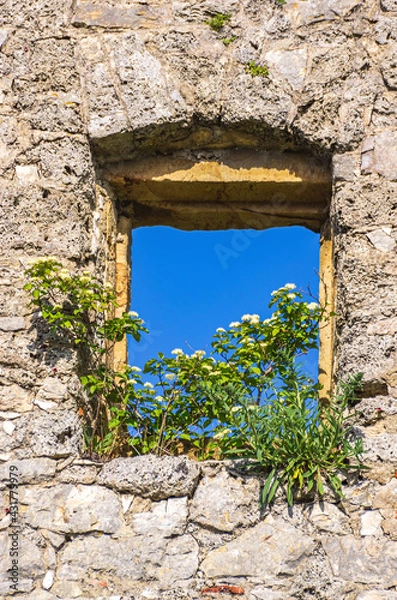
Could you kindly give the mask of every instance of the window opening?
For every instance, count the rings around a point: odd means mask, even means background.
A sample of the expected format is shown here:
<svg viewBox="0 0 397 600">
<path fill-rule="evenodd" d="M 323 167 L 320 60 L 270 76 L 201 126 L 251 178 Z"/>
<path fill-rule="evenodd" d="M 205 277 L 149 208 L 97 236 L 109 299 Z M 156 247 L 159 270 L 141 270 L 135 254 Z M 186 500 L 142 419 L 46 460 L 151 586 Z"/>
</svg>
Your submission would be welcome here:
<svg viewBox="0 0 397 600">
<path fill-rule="evenodd" d="M 259 314 L 262 319 L 269 318 L 272 312 L 268 307 L 272 291 L 289 282 L 296 284 L 307 296 L 307 301 L 315 301 L 319 292 L 319 235 L 302 227 L 277 228 L 257 231 L 251 230 L 196 231 L 187 232 L 164 226 L 138 228 L 133 231 L 132 256 L 132 309 L 138 312 L 147 323 L 150 333 L 138 344 L 130 338 L 128 346 L 128 364 L 143 368 L 146 361 L 157 356 L 159 351 L 170 357 L 172 349 L 180 348 L 186 353 L 203 350 L 210 355 L 212 337 L 218 327 L 228 328 L 230 322 L 239 320 L 243 314 Z M 312 350 L 301 360 L 305 372 L 316 380 L 318 375 L 318 350 Z"/>
</svg>

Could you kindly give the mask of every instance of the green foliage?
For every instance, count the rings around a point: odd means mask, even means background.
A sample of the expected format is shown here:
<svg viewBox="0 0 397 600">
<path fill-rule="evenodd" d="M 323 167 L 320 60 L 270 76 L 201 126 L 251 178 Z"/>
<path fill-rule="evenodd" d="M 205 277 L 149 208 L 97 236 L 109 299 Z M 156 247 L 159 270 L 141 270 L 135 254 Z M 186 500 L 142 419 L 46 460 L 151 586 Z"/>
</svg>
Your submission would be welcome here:
<svg viewBox="0 0 397 600">
<path fill-rule="evenodd" d="M 315 492 L 321 497 L 324 493 L 324 482 L 328 483 L 337 496 L 342 496 L 340 473 L 344 470 L 360 470 L 364 468 L 361 459 L 363 448 L 361 439 L 353 439 L 351 427 L 345 426 L 345 411 L 355 389 L 360 384 L 360 376 L 351 379 L 348 383 L 343 385 L 339 393 L 328 406 L 317 406 L 318 386 L 302 375 L 292 359 L 286 354 L 284 366 L 279 375 L 278 389 L 270 400 L 265 404 L 252 403 L 240 386 L 215 386 L 207 390 L 207 395 L 215 404 L 220 404 L 227 415 L 228 426 L 219 437 L 222 455 L 230 457 L 242 457 L 249 459 L 251 468 L 260 468 L 268 473 L 262 492 L 262 503 L 270 504 L 280 486 L 285 489 L 288 502 L 292 506 L 295 493 Z"/>
<path fill-rule="evenodd" d="M 147 362 L 143 372 L 137 366 L 126 366 L 116 371 L 112 367 L 111 360 L 114 344 L 128 334 L 138 341 L 147 328 L 136 313 L 125 313 L 120 317 L 113 316 L 117 305 L 114 290 L 86 272 L 81 275 L 72 274 L 53 258 L 36 261 L 26 272 L 30 282 L 24 287 L 30 293 L 32 305 L 38 309 L 57 341 L 76 349 L 80 359 L 80 378 L 86 397 L 80 409 L 85 421 L 86 446 L 92 451 L 109 455 L 127 451 L 137 454 L 153 453 L 159 455 L 180 453 L 184 449 L 193 449 L 198 458 L 245 457 L 251 466 L 268 472 L 262 496 L 263 503 L 271 502 L 279 487 L 284 488 L 290 505 L 298 490 L 323 494 L 325 481 L 341 496 L 339 472 L 343 469 L 363 469 L 360 457 L 363 450 L 361 440 L 353 441 L 351 428 L 346 426 L 344 414 L 359 379 L 350 380 L 328 406 L 318 405 L 319 385 L 301 373 L 298 363 L 300 357 L 317 346 L 319 324 L 325 317 L 325 310 L 315 302 L 306 302 L 293 283 L 274 291 L 269 306 L 274 312 L 269 319 L 261 320 L 259 315 L 246 314 L 226 329 L 218 328 L 213 338 L 210 356 L 199 350 L 189 355 L 176 347 L 168 358 L 162 353 Z M 156 383 L 145 381 L 145 375 L 150 375 Z"/>
<path fill-rule="evenodd" d="M 223 28 L 226 23 L 230 21 L 231 17 L 231 13 L 217 13 L 208 20 L 204 22 L 209 25 L 211 29 L 217 32 L 218 32 Z"/>
<path fill-rule="evenodd" d="M 87 448 L 98 453 L 113 453 L 116 443 L 116 437 L 112 433 L 109 421 L 109 412 L 124 400 L 122 383 L 126 371 L 117 372 L 110 367 L 110 359 L 116 342 L 121 341 L 126 334 L 132 335 L 135 340 L 139 341 L 142 333 L 147 331 L 142 321 L 136 313 L 125 313 L 116 319 L 113 314 L 117 306 L 115 292 L 109 284 L 104 285 L 87 271 L 80 275 L 72 274 L 54 258 L 37 259 L 26 272 L 29 281 L 24 288 L 30 294 L 32 306 L 38 309 L 42 318 L 50 327 L 51 333 L 62 346 L 76 349 L 79 357 L 80 379 L 87 396 L 79 409 L 85 421 L 85 439 Z"/>
<path fill-rule="evenodd" d="M 264 77 L 269 75 L 269 71 L 267 66 L 265 65 L 260 65 L 253 60 L 245 64 L 245 71 L 248 73 L 253 77 L 261 76 Z"/>
<path fill-rule="evenodd" d="M 221 40 L 224 45 L 227 46 L 228 46 L 236 40 L 236 36 L 230 36 L 232 37 L 224 38 Z"/>
</svg>

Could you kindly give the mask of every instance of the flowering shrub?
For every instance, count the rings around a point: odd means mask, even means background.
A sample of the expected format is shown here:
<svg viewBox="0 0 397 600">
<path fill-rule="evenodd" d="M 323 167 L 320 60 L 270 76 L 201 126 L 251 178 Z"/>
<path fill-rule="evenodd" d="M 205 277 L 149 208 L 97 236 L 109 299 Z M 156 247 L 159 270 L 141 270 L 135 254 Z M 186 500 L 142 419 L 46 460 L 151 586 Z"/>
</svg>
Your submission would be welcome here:
<svg viewBox="0 0 397 600">
<path fill-rule="evenodd" d="M 343 412 L 358 380 L 352 381 L 328 407 L 318 405 L 318 384 L 302 374 L 297 365 L 300 356 L 317 347 L 319 324 L 326 311 L 315 302 L 306 302 L 294 284 L 287 284 L 273 293 L 269 307 L 273 309 L 272 317 L 262 320 L 258 314 L 245 314 L 226 329 L 219 327 L 213 337 L 211 355 L 199 350 L 189 355 L 177 347 L 168 358 L 161 353 L 146 363 L 143 372 L 136 366 L 127 366 L 115 372 L 112 367 L 111 357 L 114 344 L 129 333 L 138 341 L 147 330 L 137 313 L 126 313 L 118 319 L 112 315 L 116 304 L 114 291 L 87 272 L 74 276 L 53 258 L 35 262 L 26 272 L 30 280 L 25 287 L 31 294 L 33 304 L 61 342 L 77 349 L 79 358 L 80 380 L 87 395 L 80 410 L 85 420 L 86 443 L 88 450 L 110 455 L 127 451 L 137 454 L 154 453 L 160 455 L 180 452 L 181 446 L 194 448 L 198 458 L 239 456 L 251 459 L 250 465 L 264 468 L 269 472 L 263 492 L 263 502 L 270 502 L 280 485 L 284 486 L 291 504 L 295 488 L 315 489 L 322 495 L 324 478 L 340 493 L 338 471 L 342 468 L 363 468 L 359 458 L 362 448 L 360 441 L 349 442 L 349 431 L 344 426 Z M 156 382 L 145 381 L 145 375 L 150 375 Z"/>
</svg>

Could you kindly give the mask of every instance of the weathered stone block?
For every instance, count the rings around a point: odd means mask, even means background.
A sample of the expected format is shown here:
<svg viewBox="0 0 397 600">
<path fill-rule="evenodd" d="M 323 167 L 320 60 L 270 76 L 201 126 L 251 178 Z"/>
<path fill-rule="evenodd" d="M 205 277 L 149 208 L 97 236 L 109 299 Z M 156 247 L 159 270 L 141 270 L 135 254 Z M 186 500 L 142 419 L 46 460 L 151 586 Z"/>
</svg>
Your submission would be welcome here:
<svg viewBox="0 0 397 600">
<path fill-rule="evenodd" d="M 371 540 L 369 537 L 364 540 L 357 540 L 351 534 L 340 538 L 329 538 L 323 541 L 323 545 L 326 553 L 330 561 L 334 576 L 349 582 L 353 581 L 366 584 L 385 585 L 392 587 L 396 585 L 397 581 L 397 575 L 392 566 L 395 562 L 397 558 L 397 545 L 393 542 L 389 542 L 382 540 Z"/>
<path fill-rule="evenodd" d="M 120 505 L 117 496 L 110 490 L 97 486 L 92 486 L 60 484 L 46 489 L 44 495 L 42 489 L 36 487 L 23 489 L 20 494 L 20 502 L 27 507 L 24 513 L 25 521 L 33 527 L 37 527 L 61 533 L 83 533 L 95 531 L 100 531 L 106 533 L 115 533 L 122 525 Z"/>
<path fill-rule="evenodd" d="M 139 581 L 146 577 L 150 579 L 159 579 L 163 585 L 167 587 L 194 576 L 198 566 L 198 546 L 193 537 L 189 535 L 185 535 L 169 540 L 160 536 L 135 536 L 131 535 L 114 539 L 109 536 L 104 535 L 98 538 L 86 537 L 74 540 L 68 543 L 60 553 L 60 561 L 69 572 L 69 579 L 79 578 L 88 569 L 103 570 L 123 579 L 126 586 L 129 581 Z"/>
<path fill-rule="evenodd" d="M 397 50 L 394 46 L 395 44 L 392 45 L 384 57 L 381 64 L 381 71 L 385 81 L 388 88 L 392 90 L 397 90 Z"/>
<path fill-rule="evenodd" d="M 76 4 L 72 21 L 73 25 L 79 27 L 102 27 L 108 30 L 114 28 L 138 28 L 140 27 L 149 28 L 160 21 L 163 25 L 170 22 L 170 18 L 169 7 L 161 4 L 153 5 L 122 3 L 112 6 L 107 2 L 99 0 L 92 2 L 83 1 L 79 0 Z"/>
<path fill-rule="evenodd" d="M 257 479 L 245 480 L 229 476 L 226 471 L 222 471 L 215 476 L 206 477 L 199 483 L 190 506 L 190 519 L 205 527 L 213 528 L 220 531 L 231 532 L 237 527 L 251 525 L 259 520 L 259 503 L 260 487 Z"/>
<path fill-rule="evenodd" d="M 24 317 L 0 317 L 0 330 L 5 331 L 17 331 L 25 329 L 26 325 Z"/>
<path fill-rule="evenodd" d="M 380 509 L 388 509 L 397 510 L 397 479 L 393 478 L 387 485 L 381 487 L 381 488 L 375 495 L 373 499 L 373 508 Z"/>
<path fill-rule="evenodd" d="M 56 468 L 56 461 L 46 458 L 32 458 L 34 459 L 16 460 L 4 464 L 0 464 L 0 486 L 10 479 L 10 466 L 16 467 L 18 471 L 12 470 L 17 474 L 19 484 L 38 484 L 43 481 L 51 480 L 54 477 Z"/>
<path fill-rule="evenodd" d="M 383 518 L 379 511 L 373 510 L 371 511 L 366 511 L 361 517 L 361 524 L 360 535 L 364 537 L 365 536 L 370 536 L 375 535 L 380 536 L 382 532 L 380 525 L 382 524 Z"/>
<path fill-rule="evenodd" d="M 340 534 L 349 533 L 349 528 L 348 523 L 349 519 L 345 514 L 334 505 L 327 502 L 321 502 L 320 504 L 316 503 L 308 506 L 304 513 L 312 524 L 321 531 L 326 531 L 331 533 Z"/>
<path fill-rule="evenodd" d="M 182 498 L 173 498 L 153 504 L 149 511 L 133 514 L 131 521 L 131 525 L 136 534 L 145 535 L 160 535 L 166 537 L 170 537 L 183 534 L 186 530 L 188 513 L 187 502 L 187 497 Z"/>
<path fill-rule="evenodd" d="M 363 143 L 362 152 L 362 161 L 361 170 L 363 174 L 374 173 L 378 173 L 390 180 L 397 181 L 397 154 L 395 150 L 397 143 L 397 132 L 393 131 L 384 131 L 371 138 L 366 138 Z"/>
<path fill-rule="evenodd" d="M 326 0 L 300 0 L 296 2 L 289 0 L 287 5 L 293 10 L 296 11 L 295 21 L 300 25 L 308 25 L 326 20 L 331 21 L 340 17 L 344 17 L 350 13 L 360 2 L 357 0 L 337 0 L 331 4 Z"/>
<path fill-rule="evenodd" d="M 310 537 L 278 518 L 267 517 L 264 521 L 224 546 L 208 554 L 200 567 L 207 577 L 215 578 L 236 577 L 260 577 L 266 579 L 276 576 L 280 573 L 292 575 L 298 567 L 310 554 L 315 547 L 315 543 Z"/>
<path fill-rule="evenodd" d="M 146 455 L 133 458 L 117 458 L 105 464 L 98 478 L 98 483 L 111 487 L 118 491 L 133 493 L 140 496 L 158 500 L 174 497 L 191 496 L 196 487 L 200 472 L 199 466 L 185 457 L 156 457 L 152 455 Z"/>
<path fill-rule="evenodd" d="M 83 438 L 81 421 L 77 415 L 71 411 L 59 410 L 53 413 L 34 413 L 28 420 L 24 417 L 28 433 L 31 452 L 37 456 L 43 456 L 59 458 L 77 454 L 82 447 Z"/>
</svg>

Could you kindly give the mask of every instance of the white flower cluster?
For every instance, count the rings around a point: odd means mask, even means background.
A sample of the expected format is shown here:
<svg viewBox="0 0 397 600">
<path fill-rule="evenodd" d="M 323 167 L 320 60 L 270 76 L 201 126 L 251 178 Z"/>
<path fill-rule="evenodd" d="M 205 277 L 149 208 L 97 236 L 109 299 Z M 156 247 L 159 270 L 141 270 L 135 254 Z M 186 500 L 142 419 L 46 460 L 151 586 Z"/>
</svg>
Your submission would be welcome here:
<svg viewBox="0 0 397 600">
<path fill-rule="evenodd" d="M 225 329 L 221 327 L 217 328 L 216 331 L 217 333 L 221 333 L 225 332 Z"/>
<path fill-rule="evenodd" d="M 310 310 L 314 310 L 319 308 L 319 304 L 315 302 L 314 302 L 307 304 L 307 308 Z"/>
<path fill-rule="evenodd" d="M 206 354 L 205 351 L 201 350 L 197 350 L 190 356 L 193 358 L 203 358 L 205 355 Z"/>
<path fill-rule="evenodd" d="M 172 354 L 177 356 L 184 355 L 183 350 L 179 348 L 176 348 L 172 350 L 171 353 Z"/>
<path fill-rule="evenodd" d="M 235 322 L 231 322 L 229 325 L 230 328 L 235 328 L 239 326 L 240 326 L 240 322 L 236 321 Z"/>
<path fill-rule="evenodd" d="M 139 316 L 137 312 L 135 311 L 130 311 L 129 313 L 128 311 L 128 316 L 133 317 L 137 317 Z"/>
<path fill-rule="evenodd" d="M 246 314 L 242 316 L 241 319 L 244 322 L 248 322 L 252 324 L 259 324 L 260 319 L 259 315 L 255 314 Z"/>
<path fill-rule="evenodd" d="M 130 370 L 133 372 L 141 372 L 141 369 L 140 368 L 136 366 L 132 366 L 131 368 L 130 366 Z"/>
</svg>

